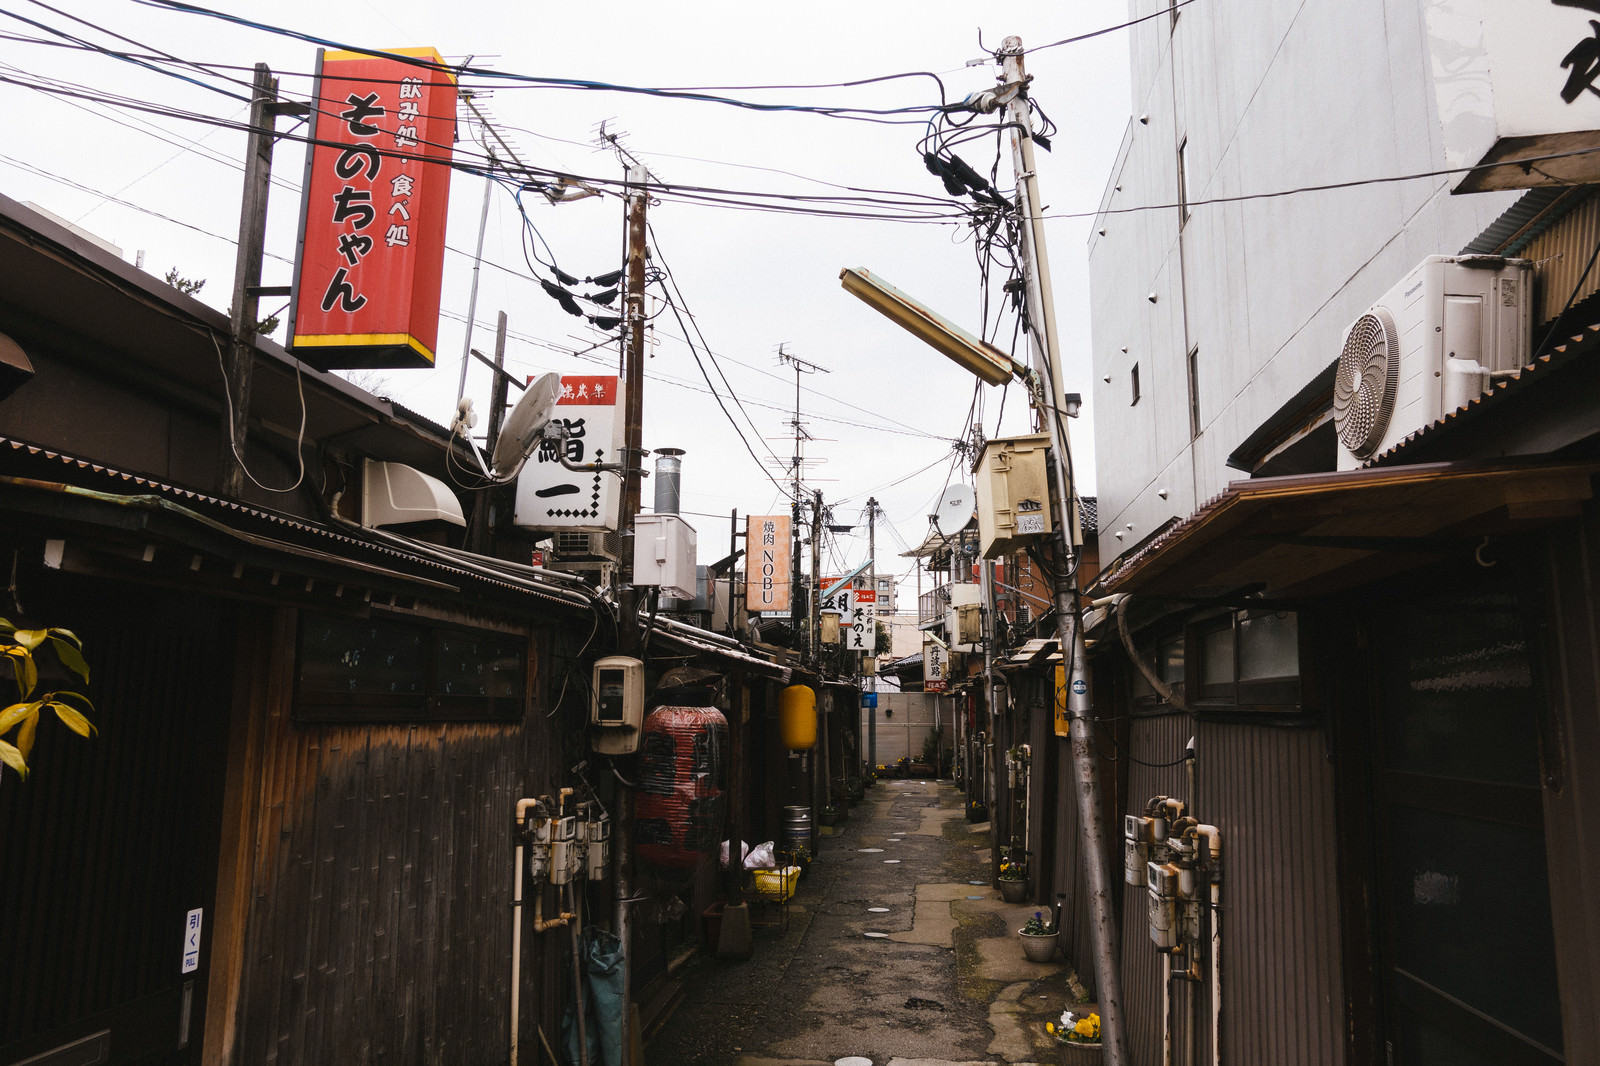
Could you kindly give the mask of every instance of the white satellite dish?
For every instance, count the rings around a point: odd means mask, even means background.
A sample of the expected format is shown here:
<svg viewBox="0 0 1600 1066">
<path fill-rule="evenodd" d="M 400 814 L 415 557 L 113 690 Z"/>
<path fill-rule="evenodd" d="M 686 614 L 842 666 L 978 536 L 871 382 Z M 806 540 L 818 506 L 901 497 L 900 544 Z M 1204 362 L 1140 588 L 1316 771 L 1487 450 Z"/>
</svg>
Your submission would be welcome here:
<svg viewBox="0 0 1600 1066">
<path fill-rule="evenodd" d="M 562 393 L 559 373 L 547 373 L 539 377 L 526 389 L 501 429 L 492 457 L 492 467 L 496 480 L 508 480 L 516 474 L 533 450 L 545 425 L 549 422 Z"/>
<path fill-rule="evenodd" d="M 943 535 L 950 536 L 960 531 L 972 520 L 976 504 L 976 495 L 973 487 L 960 483 L 950 485 L 943 494 L 934 514 L 929 516 Z"/>
</svg>

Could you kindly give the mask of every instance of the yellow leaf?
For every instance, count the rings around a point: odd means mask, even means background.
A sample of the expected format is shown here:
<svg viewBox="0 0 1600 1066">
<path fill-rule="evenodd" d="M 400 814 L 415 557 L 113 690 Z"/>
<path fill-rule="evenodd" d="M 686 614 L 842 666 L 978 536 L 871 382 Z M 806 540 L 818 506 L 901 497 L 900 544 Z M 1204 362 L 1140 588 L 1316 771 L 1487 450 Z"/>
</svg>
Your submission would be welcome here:
<svg viewBox="0 0 1600 1066">
<path fill-rule="evenodd" d="M 37 701 L 28 705 L 30 713 L 22 722 L 17 732 L 16 745 L 23 756 L 27 757 L 31 752 L 37 729 L 39 718 L 39 712 L 42 704 Z"/>
<path fill-rule="evenodd" d="M 17 703 L 0 710 L 0 737 L 7 733 L 26 717 L 29 712 L 29 704 L 23 703 Z"/>
<path fill-rule="evenodd" d="M 86 738 L 94 731 L 94 727 L 85 716 L 70 706 L 57 700 L 51 700 L 47 704 L 67 727 L 77 734 Z"/>
<path fill-rule="evenodd" d="M 81 652 L 81 643 L 75 635 L 65 629 L 52 629 L 51 634 L 51 643 L 61 664 L 85 682 L 89 682 L 89 667 Z"/>
<path fill-rule="evenodd" d="M 4 741 L 0 741 L 0 761 L 13 769 L 22 777 L 26 777 L 28 769 L 25 759 L 16 747 Z"/>
<path fill-rule="evenodd" d="M 12 639 L 31 652 L 44 642 L 49 635 L 49 630 L 27 629 L 17 629 L 12 635 Z"/>
</svg>

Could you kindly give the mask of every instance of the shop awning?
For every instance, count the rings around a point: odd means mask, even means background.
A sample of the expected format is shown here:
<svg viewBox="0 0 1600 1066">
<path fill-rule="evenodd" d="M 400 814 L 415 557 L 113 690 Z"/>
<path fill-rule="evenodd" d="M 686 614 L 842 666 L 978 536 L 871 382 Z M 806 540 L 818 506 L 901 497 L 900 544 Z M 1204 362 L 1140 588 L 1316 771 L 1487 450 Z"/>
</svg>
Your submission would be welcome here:
<svg viewBox="0 0 1600 1066">
<path fill-rule="evenodd" d="M 1323 595 L 1447 558 L 1492 550 L 1484 539 L 1529 533 L 1554 521 L 1578 515 L 1594 495 L 1594 481 L 1600 462 L 1506 462 L 1439 463 L 1235 481 L 1225 492 L 1102 574 L 1098 587 L 1106 593 L 1139 593 L 1185 598 L 1261 592 L 1274 597 Z"/>
</svg>

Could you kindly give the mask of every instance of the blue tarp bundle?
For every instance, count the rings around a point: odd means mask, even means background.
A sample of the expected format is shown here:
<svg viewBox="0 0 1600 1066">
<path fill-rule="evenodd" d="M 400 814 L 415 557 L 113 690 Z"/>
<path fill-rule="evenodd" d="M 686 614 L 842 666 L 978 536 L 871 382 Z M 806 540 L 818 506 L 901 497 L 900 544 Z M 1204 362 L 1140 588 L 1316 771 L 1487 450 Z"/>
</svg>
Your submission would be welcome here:
<svg viewBox="0 0 1600 1066">
<path fill-rule="evenodd" d="M 624 955 L 620 939 L 616 934 L 591 926 L 584 930 L 582 937 L 583 969 L 585 976 L 584 1006 L 589 1066 L 620 1066 L 625 1032 L 626 1005 L 623 1000 L 623 976 Z M 577 1029 L 570 1006 L 563 1024 L 564 1051 L 571 1066 L 580 1064 Z"/>
</svg>

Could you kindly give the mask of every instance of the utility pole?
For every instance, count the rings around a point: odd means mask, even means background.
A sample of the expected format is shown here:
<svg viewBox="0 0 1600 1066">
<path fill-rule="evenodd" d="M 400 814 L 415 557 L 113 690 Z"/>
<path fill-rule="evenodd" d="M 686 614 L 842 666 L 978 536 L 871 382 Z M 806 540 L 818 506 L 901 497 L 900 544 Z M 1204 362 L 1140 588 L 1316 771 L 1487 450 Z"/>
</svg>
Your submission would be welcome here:
<svg viewBox="0 0 1600 1066">
<path fill-rule="evenodd" d="M 1010 35 L 1001 43 L 1002 91 L 1007 97 L 1006 125 L 1010 130 L 1021 218 L 1028 329 L 1039 395 L 1037 408 L 1050 437 L 1057 493 L 1053 547 L 1058 567 L 1065 573 L 1055 581 L 1054 596 L 1059 641 L 1068 679 L 1067 703 L 1089 906 L 1091 940 L 1106 1062 L 1111 1066 L 1124 1066 L 1128 1061 L 1121 1000 L 1118 940 L 1109 871 L 1096 752 L 1094 747 L 1081 613 L 1074 582 L 1082 536 L 1074 503 L 1069 439 L 1061 411 L 1062 397 L 1057 376 L 1061 363 L 1037 182 L 1022 40 Z"/>
<path fill-rule="evenodd" d="M 276 117 L 280 113 L 277 98 L 278 82 L 264 63 L 255 66 L 249 121 L 249 134 L 231 307 L 231 344 L 223 382 L 227 398 L 223 411 L 222 440 L 218 482 L 221 496 L 238 498 L 243 494 L 245 448 L 256 342 L 262 265 Z"/>
<path fill-rule="evenodd" d="M 874 669 L 869 671 L 866 679 L 869 693 L 874 695 L 868 708 L 868 771 L 876 769 L 876 724 L 877 724 L 875 659 L 876 655 L 876 633 L 874 625 L 872 656 L 874 663 Z M 875 521 L 878 510 L 878 504 L 875 497 L 869 497 L 867 508 L 869 531 L 869 585 L 875 593 L 877 589 L 876 575 Z"/>
<path fill-rule="evenodd" d="M 806 587 L 803 581 L 801 562 L 800 520 L 802 495 L 801 480 L 803 457 L 803 442 L 806 436 L 801 419 L 801 375 L 808 373 L 830 373 L 827 369 L 787 353 L 781 343 L 778 348 L 780 361 L 793 367 L 796 375 L 795 417 L 793 421 L 794 437 L 794 453 L 791 461 L 792 491 L 792 517 L 791 530 L 793 549 L 791 592 L 791 629 L 798 639 L 803 617 L 809 624 L 809 613 L 801 615 L 802 594 Z M 808 632 L 802 646 L 803 654 L 809 659 L 812 638 Z"/>
<path fill-rule="evenodd" d="M 650 175 L 642 165 L 633 165 L 627 172 L 627 232 L 626 297 L 627 339 L 624 362 L 625 427 L 623 458 L 623 488 L 619 526 L 622 544 L 619 571 L 618 608 L 620 619 L 619 652 L 636 658 L 641 650 L 637 595 L 633 583 L 634 523 L 640 507 L 643 456 L 642 445 L 643 368 L 646 324 L 645 307 L 646 213 Z M 613 847 L 614 879 L 614 928 L 622 944 L 622 1064 L 632 1066 L 631 925 L 634 817 L 632 789 L 619 781 Z"/>
<path fill-rule="evenodd" d="M 807 646 L 809 660 L 815 665 L 820 661 L 819 602 L 821 589 L 820 564 L 820 533 L 822 522 L 822 495 L 820 490 L 814 490 L 812 504 L 811 545 L 811 577 L 808 589 Z"/>
</svg>

